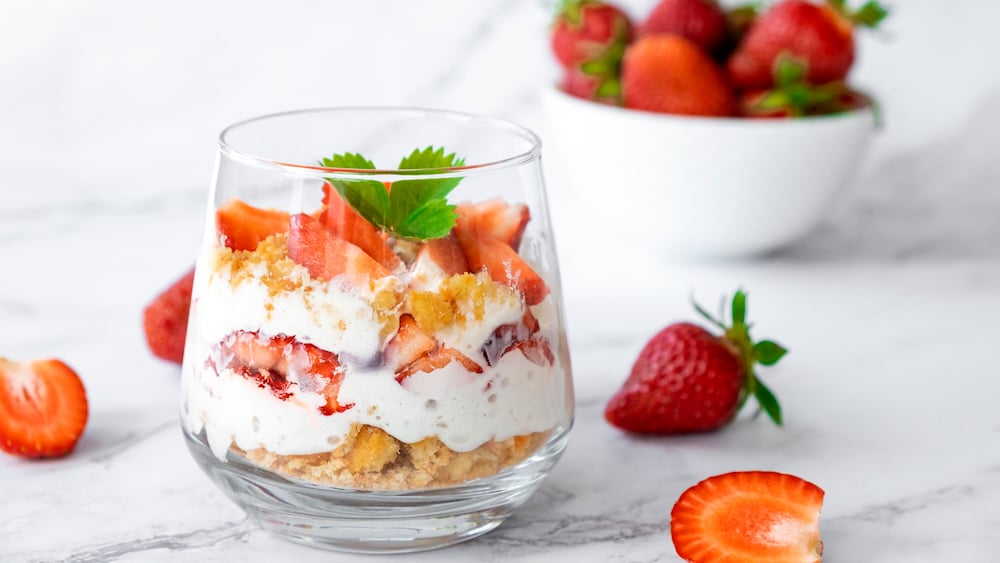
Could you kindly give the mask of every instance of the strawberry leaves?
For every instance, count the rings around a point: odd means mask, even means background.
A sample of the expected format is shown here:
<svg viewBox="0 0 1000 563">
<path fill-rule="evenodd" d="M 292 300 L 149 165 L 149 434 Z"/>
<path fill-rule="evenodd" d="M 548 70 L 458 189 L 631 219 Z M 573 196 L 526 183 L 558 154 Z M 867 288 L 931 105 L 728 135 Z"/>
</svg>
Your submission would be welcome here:
<svg viewBox="0 0 1000 563">
<path fill-rule="evenodd" d="M 739 404 L 741 409 L 749 397 L 754 396 L 761 410 L 777 425 L 783 425 L 783 414 L 779 403 L 773 392 L 756 376 L 755 365 L 774 366 L 787 354 L 788 350 L 772 340 L 764 340 L 755 343 L 750 336 L 750 324 L 746 322 L 747 312 L 747 294 L 739 289 L 734 295 L 731 302 L 731 324 L 727 325 L 723 320 L 714 317 L 692 300 L 693 305 L 697 312 L 714 325 L 724 330 L 724 337 L 733 347 L 745 364 L 745 380 Z"/>
<path fill-rule="evenodd" d="M 398 181 L 388 187 L 380 181 L 360 179 L 326 178 L 344 199 L 363 217 L 377 228 L 398 237 L 419 240 L 429 240 L 446 236 L 454 227 L 457 217 L 454 206 L 447 203 L 447 196 L 461 181 L 463 177 L 447 177 L 443 178 L 422 178 Z M 401 160 L 397 169 L 419 171 L 414 174 L 438 174 L 448 169 L 464 165 L 464 159 L 456 157 L 454 153 L 446 154 L 443 148 L 435 149 L 429 146 L 425 149 L 417 149 Z M 376 170 L 375 164 L 358 153 L 344 153 L 320 160 L 323 167 L 356 170 Z"/>
</svg>

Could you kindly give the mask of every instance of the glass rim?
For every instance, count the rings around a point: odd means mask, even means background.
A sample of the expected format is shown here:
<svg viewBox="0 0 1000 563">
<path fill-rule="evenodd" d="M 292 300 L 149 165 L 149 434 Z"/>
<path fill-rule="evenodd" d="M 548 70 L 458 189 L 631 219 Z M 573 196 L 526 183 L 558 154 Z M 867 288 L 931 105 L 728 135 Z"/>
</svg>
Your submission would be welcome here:
<svg viewBox="0 0 1000 563">
<path fill-rule="evenodd" d="M 427 179 L 474 175 L 529 163 L 540 159 L 542 142 L 539 136 L 530 129 L 507 119 L 460 111 L 409 106 L 327 106 L 297 109 L 258 115 L 235 122 L 225 127 L 218 136 L 219 150 L 232 158 L 263 167 L 275 167 L 299 174 L 321 177 L 333 176 L 342 177 L 362 177 L 370 179 L 377 176 L 419 176 Z M 498 160 L 443 168 L 420 168 L 410 169 L 384 168 L 370 169 L 325 167 L 318 164 L 287 162 L 235 148 L 226 137 L 241 127 L 266 120 L 312 113 L 363 112 L 394 113 L 401 115 L 432 115 L 457 122 L 479 123 L 516 135 L 530 144 L 528 149 Z"/>
</svg>

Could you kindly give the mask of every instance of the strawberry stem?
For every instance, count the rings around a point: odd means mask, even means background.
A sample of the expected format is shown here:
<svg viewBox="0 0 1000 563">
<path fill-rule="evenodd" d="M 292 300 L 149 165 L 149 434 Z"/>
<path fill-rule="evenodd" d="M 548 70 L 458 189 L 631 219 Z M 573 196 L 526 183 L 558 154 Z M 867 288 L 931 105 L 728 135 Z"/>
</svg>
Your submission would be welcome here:
<svg viewBox="0 0 1000 563">
<path fill-rule="evenodd" d="M 779 402 L 773 393 L 757 376 L 755 368 L 758 363 L 767 366 L 776 365 L 787 353 L 787 349 L 772 340 L 765 340 L 755 343 L 750 334 L 751 324 L 746 322 L 747 304 L 747 294 L 739 289 L 732 298 L 731 307 L 732 324 L 728 326 L 723 322 L 713 317 L 699 305 L 692 300 L 695 310 L 701 315 L 724 331 L 723 337 L 740 357 L 744 365 L 745 377 L 736 412 L 740 411 L 751 396 L 756 399 L 760 409 L 778 426 L 783 425 L 783 415 Z"/>
</svg>

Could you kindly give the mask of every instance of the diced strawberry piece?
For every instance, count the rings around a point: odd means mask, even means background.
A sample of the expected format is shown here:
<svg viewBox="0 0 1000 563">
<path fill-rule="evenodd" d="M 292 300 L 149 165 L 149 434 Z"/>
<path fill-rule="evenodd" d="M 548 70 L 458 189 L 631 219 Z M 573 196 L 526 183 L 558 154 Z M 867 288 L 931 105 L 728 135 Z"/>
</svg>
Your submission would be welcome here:
<svg viewBox="0 0 1000 563">
<path fill-rule="evenodd" d="M 516 341 L 503 353 L 505 354 L 515 351 L 519 351 L 530 361 L 540 366 L 546 366 L 554 364 L 555 360 L 552 350 L 547 340 L 543 338 Z"/>
<path fill-rule="evenodd" d="M 366 220 L 343 199 L 329 183 L 324 183 L 323 189 L 324 195 L 324 208 L 320 216 L 320 220 L 334 235 L 347 241 L 359 247 L 390 271 L 395 271 L 404 267 L 402 261 L 388 245 L 383 234 L 379 230 Z"/>
<path fill-rule="evenodd" d="M 824 495 L 824 491 L 812 483 L 791 475 L 771 472 L 752 471 L 729 473 L 708 478 L 686 490 L 677 501 L 671 512 L 671 534 L 677 554 L 686 561 L 705 563 L 740 561 L 766 561 L 770 563 L 819 563 L 823 549 L 818 522 Z"/>
<path fill-rule="evenodd" d="M 457 350 L 441 346 L 431 351 L 403 368 L 396 373 L 396 379 L 401 382 L 406 378 L 418 372 L 424 372 L 429 373 L 445 367 L 453 361 L 457 361 L 461 363 L 465 369 L 471 373 L 479 374 L 483 372 L 483 368 L 477 363 Z"/>
<path fill-rule="evenodd" d="M 474 219 L 477 236 L 482 237 L 487 236 L 504 242 L 516 250 L 519 248 L 526 226 L 530 219 L 530 212 L 527 206 L 522 203 L 510 204 L 499 198 L 495 198 L 474 204 L 465 204 L 461 206 L 459 213 L 466 215 L 471 215 Z"/>
<path fill-rule="evenodd" d="M 459 241 L 473 271 L 479 271 L 484 268 L 495 282 L 513 285 L 523 295 L 526 304 L 530 306 L 539 304 L 549 293 L 549 288 L 538 274 L 507 244 L 499 240 L 487 237 L 476 238 L 459 232 Z"/>
<path fill-rule="evenodd" d="M 267 389 L 280 400 L 286 400 L 294 394 L 287 376 L 292 372 L 320 379 L 318 391 L 326 397 L 327 401 L 319 410 L 325 415 L 341 412 L 354 405 L 339 405 L 337 398 L 343 375 L 343 370 L 335 353 L 324 350 L 314 345 L 301 343 L 292 337 L 282 334 L 269 338 L 256 332 L 238 331 L 225 338 L 219 345 L 221 359 L 226 367 L 246 378 L 254 381 L 262 388 Z"/>
<path fill-rule="evenodd" d="M 427 262 L 434 264 L 446 276 L 450 276 L 465 273 L 469 271 L 468 261 L 457 239 L 453 233 L 446 237 L 426 241 L 422 244 L 412 267 L 412 271 L 424 271 Z"/>
<path fill-rule="evenodd" d="M 216 212 L 216 227 L 224 239 L 225 245 L 232 250 L 255 250 L 260 242 L 274 234 L 287 232 L 289 228 L 289 214 L 283 211 L 271 209 L 263 209 L 252 206 L 235 197 L 226 201 Z"/>
<path fill-rule="evenodd" d="M 73 450 L 84 430 L 88 417 L 88 405 L 84 386 L 77 373 L 60 360 L 52 359 L 24 362 L 12 361 L 0 358 L 0 449 L 12 454 L 29 458 L 58 457 L 66 455 Z"/>
<path fill-rule="evenodd" d="M 394 369 L 410 364 L 431 351 L 437 346 L 436 340 L 421 330 L 412 316 L 404 313 L 400 318 L 399 328 L 395 336 L 389 341 L 384 352 L 384 360 L 386 365 Z"/>
<path fill-rule="evenodd" d="M 357 246 L 333 235 L 317 219 L 305 214 L 298 214 L 291 217 L 291 227 L 289 235 L 289 256 L 297 263 L 305 267 L 313 278 L 328 281 L 340 275 L 346 275 L 353 284 L 361 284 L 390 275 L 390 271 Z"/>
<path fill-rule="evenodd" d="M 153 300 L 145 309 L 143 313 L 144 330 L 148 346 L 156 357 L 179 364 L 182 363 L 192 292 L 194 273 L 193 268 Z"/>
</svg>

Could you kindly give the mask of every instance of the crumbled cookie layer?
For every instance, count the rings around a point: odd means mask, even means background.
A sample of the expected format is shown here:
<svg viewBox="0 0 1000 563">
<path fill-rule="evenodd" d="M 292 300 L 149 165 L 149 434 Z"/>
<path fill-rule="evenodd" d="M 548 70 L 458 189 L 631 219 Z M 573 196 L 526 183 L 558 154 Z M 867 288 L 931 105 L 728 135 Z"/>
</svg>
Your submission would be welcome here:
<svg viewBox="0 0 1000 563">
<path fill-rule="evenodd" d="M 403 443 L 378 428 L 369 425 L 355 424 L 344 441 L 333 451 L 319 454 L 282 456 L 261 448 L 245 452 L 233 448 L 250 461 L 273 472 L 323 485 L 370 490 L 410 490 L 458 485 L 474 479 L 495 475 L 505 468 L 521 462 L 545 443 L 552 432 L 541 432 L 517 436 L 501 441 L 491 441 L 469 452 L 454 452 L 434 436 L 412 444 Z"/>
</svg>

